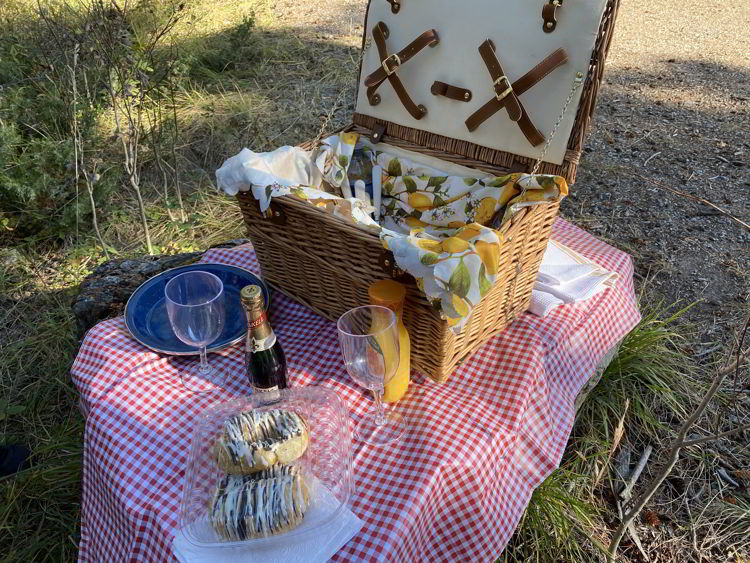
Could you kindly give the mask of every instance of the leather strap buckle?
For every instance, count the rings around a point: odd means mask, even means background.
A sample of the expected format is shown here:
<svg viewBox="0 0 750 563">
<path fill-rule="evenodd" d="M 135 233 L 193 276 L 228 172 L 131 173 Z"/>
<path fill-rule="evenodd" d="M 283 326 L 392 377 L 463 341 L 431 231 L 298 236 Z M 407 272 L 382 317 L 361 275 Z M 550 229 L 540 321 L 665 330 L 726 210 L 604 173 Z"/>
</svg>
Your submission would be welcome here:
<svg viewBox="0 0 750 563">
<path fill-rule="evenodd" d="M 509 80 L 506 75 L 502 75 L 493 81 L 493 84 L 497 101 L 502 101 L 506 97 L 514 92 L 511 84 Z M 502 83 L 505 83 L 506 87 L 502 92 L 501 90 L 503 87 Z"/>
<path fill-rule="evenodd" d="M 392 74 L 396 72 L 401 65 L 401 60 L 398 54 L 394 53 L 385 58 L 381 63 L 384 70 L 387 76 L 391 76 Z M 389 63 L 393 58 L 393 68 L 389 67 Z"/>
<path fill-rule="evenodd" d="M 426 47 L 433 47 L 439 43 L 437 32 L 433 29 L 426 31 L 397 53 L 389 54 L 386 43 L 389 32 L 385 23 L 380 22 L 373 27 L 372 36 L 378 51 L 380 66 L 365 78 L 364 84 L 367 89 L 367 97 L 371 105 L 377 105 L 380 101 L 380 96 L 375 92 L 383 82 L 388 81 L 406 110 L 413 118 L 418 120 L 424 117 L 428 111 L 423 104 L 416 105 L 411 98 L 396 73 L 399 68 Z"/>
<path fill-rule="evenodd" d="M 495 52 L 494 43 L 488 39 L 480 45 L 479 52 L 493 80 L 493 88 L 495 96 L 470 116 L 465 122 L 469 131 L 473 131 L 500 110 L 505 108 L 510 119 L 517 123 L 523 134 L 533 146 L 537 146 L 545 142 L 545 137 L 532 123 L 523 105 L 518 97 L 547 76 L 552 71 L 567 62 L 567 55 L 564 49 L 557 49 L 524 75 L 511 83 L 505 74 Z"/>
</svg>

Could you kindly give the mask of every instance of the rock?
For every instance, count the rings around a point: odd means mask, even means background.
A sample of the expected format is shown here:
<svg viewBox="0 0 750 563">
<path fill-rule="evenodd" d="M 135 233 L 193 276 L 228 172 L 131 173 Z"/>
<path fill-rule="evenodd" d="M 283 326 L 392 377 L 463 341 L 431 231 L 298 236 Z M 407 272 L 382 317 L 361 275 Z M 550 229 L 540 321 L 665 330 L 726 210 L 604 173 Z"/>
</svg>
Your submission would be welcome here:
<svg viewBox="0 0 750 563">
<path fill-rule="evenodd" d="M 121 315 L 131 294 L 146 280 L 166 270 L 196 262 L 201 258 L 203 252 L 193 252 L 174 255 L 158 255 L 135 258 L 111 260 L 98 266 L 81 284 L 80 291 L 73 304 L 72 308 L 76 321 L 79 337 L 101 320 Z M 250 242 L 245 239 L 237 239 L 210 248 L 229 248 Z"/>
</svg>

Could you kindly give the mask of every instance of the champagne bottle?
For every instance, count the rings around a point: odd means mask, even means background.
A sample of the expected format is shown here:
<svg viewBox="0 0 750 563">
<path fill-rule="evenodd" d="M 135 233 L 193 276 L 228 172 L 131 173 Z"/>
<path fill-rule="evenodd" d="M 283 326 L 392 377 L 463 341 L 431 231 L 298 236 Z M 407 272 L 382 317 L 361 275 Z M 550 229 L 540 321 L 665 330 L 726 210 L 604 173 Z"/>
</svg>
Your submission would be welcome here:
<svg viewBox="0 0 750 563">
<path fill-rule="evenodd" d="M 276 392 L 287 387 L 287 381 L 286 374 L 287 370 L 285 357 L 281 346 L 275 335 L 267 318 L 263 293 L 260 287 L 256 285 L 250 285 L 243 288 L 240 293 L 241 301 L 246 312 L 248 329 L 246 343 L 246 370 L 253 392 Z"/>
</svg>

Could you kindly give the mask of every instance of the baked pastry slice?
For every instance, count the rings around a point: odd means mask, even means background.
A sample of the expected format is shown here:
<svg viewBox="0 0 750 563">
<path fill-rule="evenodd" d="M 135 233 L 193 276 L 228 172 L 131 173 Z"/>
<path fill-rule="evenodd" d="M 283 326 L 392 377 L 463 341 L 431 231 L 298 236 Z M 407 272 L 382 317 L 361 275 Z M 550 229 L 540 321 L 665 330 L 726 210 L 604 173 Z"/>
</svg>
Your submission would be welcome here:
<svg viewBox="0 0 750 563">
<path fill-rule="evenodd" d="M 218 465 L 223 471 L 233 474 L 247 474 L 263 470 L 278 464 L 287 464 L 296 460 L 304 454 L 309 442 L 309 433 L 306 421 L 297 412 L 281 409 L 260 412 L 252 411 L 241 413 L 227 420 L 224 425 L 224 432 L 217 442 L 214 451 Z"/>
<path fill-rule="evenodd" d="M 309 490 L 297 466 L 276 466 L 267 470 L 248 475 L 228 475 L 221 479 L 209 506 L 209 514 L 212 525 L 219 536 L 228 541 L 239 541 L 281 533 L 294 528 L 300 524 L 310 503 L 310 495 Z"/>
</svg>

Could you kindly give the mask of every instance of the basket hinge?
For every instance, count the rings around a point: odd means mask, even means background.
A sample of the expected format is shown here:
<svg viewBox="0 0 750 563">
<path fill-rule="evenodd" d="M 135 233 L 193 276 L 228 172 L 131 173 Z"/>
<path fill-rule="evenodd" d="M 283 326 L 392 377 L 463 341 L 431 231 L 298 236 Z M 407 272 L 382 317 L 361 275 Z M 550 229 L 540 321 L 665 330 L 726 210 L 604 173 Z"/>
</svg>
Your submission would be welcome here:
<svg viewBox="0 0 750 563">
<path fill-rule="evenodd" d="M 282 206 L 271 200 L 269 207 L 265 212 L 261 212 L 260 207 L 260 202 L 248 193 L 251 204 L 257 211 L 260 216 L 265 220 L 267 220 L 276 225 L 286 225 L 287 221 L 286 214 Z"/>
<path fill-rule="evenodd" d="M 276 225 L 282 226 L 286 225 L 287 221 L 287 217 L 285 212 L 282 206 L 277 203 L 271 202 L 269 208 L 266 213 L 267 219 Z"/>
<path fill-rule="evenodd" d="M 382 122 L 376 122 L 372 129 L 370 135 L 370 139 L 373 143 L 377 143 L 381 142 L 386 130 L 386 124 Z"/>
<path fill-rule="evenodd" d="M 409 276 L 405 271 L 398 267 L 392 252 L 385 250 L 381 254 L 378 261 L 383 271 L 389 275 L 392 279 L 399 280 L 407 279 Z"/>
<path fill-rule="evenodd" d="M 387 2 L 391 4 L 391 9 L 393 14 L 394 13 L 395 14 L 399 12 L 401 7 L 401 3 L 400 0 L 387 0 Z"/>
<path fill-rule="evenodd" d="M 557 16 L 556 11 L 558 7 L 562 7 L 563 3 L 563 0 L 549 0 L 543 7 L 542 11 L 543 25 L 543 32 L 550 33 L 555 30 L 557 23 Z"/>
</svg>

